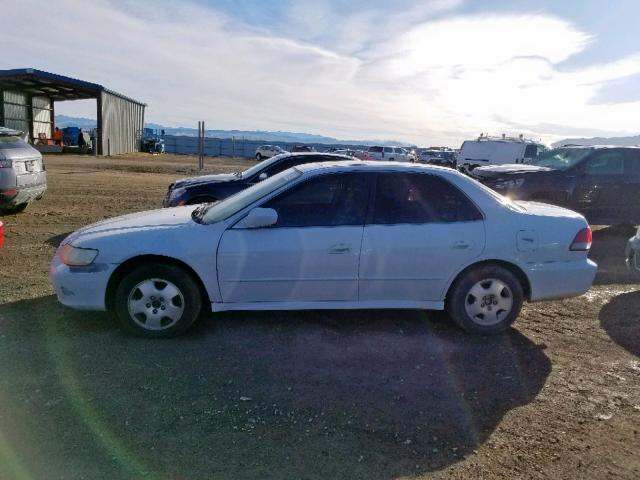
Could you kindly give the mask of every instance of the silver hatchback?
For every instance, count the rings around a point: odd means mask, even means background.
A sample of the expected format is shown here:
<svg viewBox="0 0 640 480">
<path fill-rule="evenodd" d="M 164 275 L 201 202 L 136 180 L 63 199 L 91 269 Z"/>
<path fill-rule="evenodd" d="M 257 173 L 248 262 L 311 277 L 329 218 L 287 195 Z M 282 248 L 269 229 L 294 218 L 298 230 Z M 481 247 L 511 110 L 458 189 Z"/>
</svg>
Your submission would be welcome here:
<svg viewBox="0 0 640 480">
<path fill-rule="evenodd" d="M 42 156 L 39 151 L 34 148 L 22 138 L 22 132 L 0 127 L 0 213 L 17 213 L 25 209 L 29 202 L 41 199 L 46 189 L 46 173 Z"/>
</svg>

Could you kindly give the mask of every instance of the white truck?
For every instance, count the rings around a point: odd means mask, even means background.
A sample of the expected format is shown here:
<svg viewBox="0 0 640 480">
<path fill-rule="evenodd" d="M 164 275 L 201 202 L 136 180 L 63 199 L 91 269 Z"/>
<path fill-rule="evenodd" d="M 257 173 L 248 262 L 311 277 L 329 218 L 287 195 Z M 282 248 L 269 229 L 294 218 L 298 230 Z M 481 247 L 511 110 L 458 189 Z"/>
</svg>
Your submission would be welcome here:
<svg viewBox="0 0 640 480">
<path fill-rule="evenodd" d="M 475 140 L 468 140 L 463 142 L 457 158 L 457 164 L 459 169 L 468 173 L 478 166 L 513 164 L 526 163 L 535 158 L 540 154 L 548 150 L 546 146 L 539 142 L 527 139 L 522 136 L 516 137 L 507 137 L 504 135 L 500 137 L 492 137 L 485 135 L 481 135 Z"/>
</svg>

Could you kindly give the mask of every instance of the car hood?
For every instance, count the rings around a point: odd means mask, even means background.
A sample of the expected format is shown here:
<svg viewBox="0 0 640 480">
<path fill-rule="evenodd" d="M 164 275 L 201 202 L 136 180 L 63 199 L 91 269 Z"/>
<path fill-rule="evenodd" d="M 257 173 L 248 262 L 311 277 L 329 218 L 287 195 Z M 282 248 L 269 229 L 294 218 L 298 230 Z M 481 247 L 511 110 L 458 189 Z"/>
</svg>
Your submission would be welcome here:
<svg viewBox="0 0 640 480">
<path fill-rule="evenodd" d="M 178 180 L 174 183 L 174 188 L 178 188 L 202 184 L 219 183 L 228 182 L 240 179 L 241 177 L 237 175 L 233 174 L 215 174 L 213 175 L 207 175 L 195 177 L 185 178 Z"/>
<path fill-rule="evenodd" d="M 62 245 L 69 243 L 76 245 L 76 242 L 90 238 L 103 237 L 117 232 L 137 230 L 153 230 L 171 228 L 195 223 L 191 217 L 191 213 L 199 206 L 190 206 L 170 208 L 146 211 L 112 218 L 98 222 L 78 230 L 67 237 L 62 243 Z"/>
<path fill-rule="evenodd" d="M 522 164 L 507 164 L 501 165 L 476 167 L 472 172 L 473 176 L 480 178 L 494 178 L 507 175 L 520 174 L 532 174 L 552 172 L 554 169 L 534 165 Z"/>
</svg>

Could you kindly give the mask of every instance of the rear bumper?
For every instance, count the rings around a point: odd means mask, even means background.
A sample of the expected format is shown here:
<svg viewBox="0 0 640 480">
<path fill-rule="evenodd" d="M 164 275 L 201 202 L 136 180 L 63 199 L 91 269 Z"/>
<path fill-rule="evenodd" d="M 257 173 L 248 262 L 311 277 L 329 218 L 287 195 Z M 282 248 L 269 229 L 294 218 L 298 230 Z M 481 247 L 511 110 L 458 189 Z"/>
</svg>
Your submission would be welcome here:
<svg viewBox="0 0 640 480">
<path fill-rule="evenodd" d="M 530 282 L 531 290 L 531 301 L 549 300 L 577 296 L 584 294 L 591 288 L 597 271 L 597 265 L 593 261 L 586 259 L 582 261 L 558 262 L 538 264 L 528 269 L 527 274 Z"/>
<path fill-rule="evenodd" d="M 634 236 L 628 240 L 625 250 L 625 262 L 628 270 L 633 273 L 640 274 L 640 239 Z"/>
<path fill-rule="evenodd" d="M 46 182 L 33 185 L 13 187 L 0 189 L 0 207 L 13 207 L 21 204 L 28 203 L 36 199 L 39 199 L 45 192 L 47 187 Z"/>
<path fill-rule="evenodd" d="M 51 281 L 59 302 L 64 305 L 79 310 L 90 310 L 103 311 L 107 309 L 105 303 L 107 285 L 110 278 L 117 265 L 99 263 L 93 264 L 88 267 L 70 267 L 62 263 L 57 255 L 52 260 L 49 273 Z"/>
</svg>

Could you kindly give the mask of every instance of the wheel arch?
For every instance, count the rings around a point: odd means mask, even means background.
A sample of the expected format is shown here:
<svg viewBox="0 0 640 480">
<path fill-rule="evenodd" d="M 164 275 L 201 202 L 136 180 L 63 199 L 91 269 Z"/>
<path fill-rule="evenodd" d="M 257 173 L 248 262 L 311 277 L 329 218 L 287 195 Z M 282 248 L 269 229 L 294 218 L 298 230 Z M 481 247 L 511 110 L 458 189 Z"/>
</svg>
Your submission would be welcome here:
<svg viewBox="0 0 640 480">
<path fill-rule="evenodd" d="M 452 288 L 459 278 L 460 278 L 470 270 L 476 268 L 484 266 L 499 266 L 508 270 L 515 275 L 522 287 L 525 299 L 529 301 L 531 297 L 531 286 L 530 281 L 524 270 L 515 263 L 503 260 L 495 259 L 483 259 L 467 266 L 458 272 L 449 284 L 446 290 L 445 300 L 449 295 Z"/>
<path fill-rule="evenodd" d="M 172 265 L 180 268 L 187 272 L 196 282 L 202 296 L 203 305 L 210 305 L 211 303 L 208 293 L 200 277 L 193 268 L 183 261 L 170 257 L 159 255 L 150 254 L 133 257 L 120 264 L 111 275 L 107 284 L 105 295 L 105 305 L 108 310 L 113 310 L 115 301 L 115 294 L 117 287 L 122 279 L 130 272 L 139 266 L 146 264 L 157 264 Z"/>
</svg>

